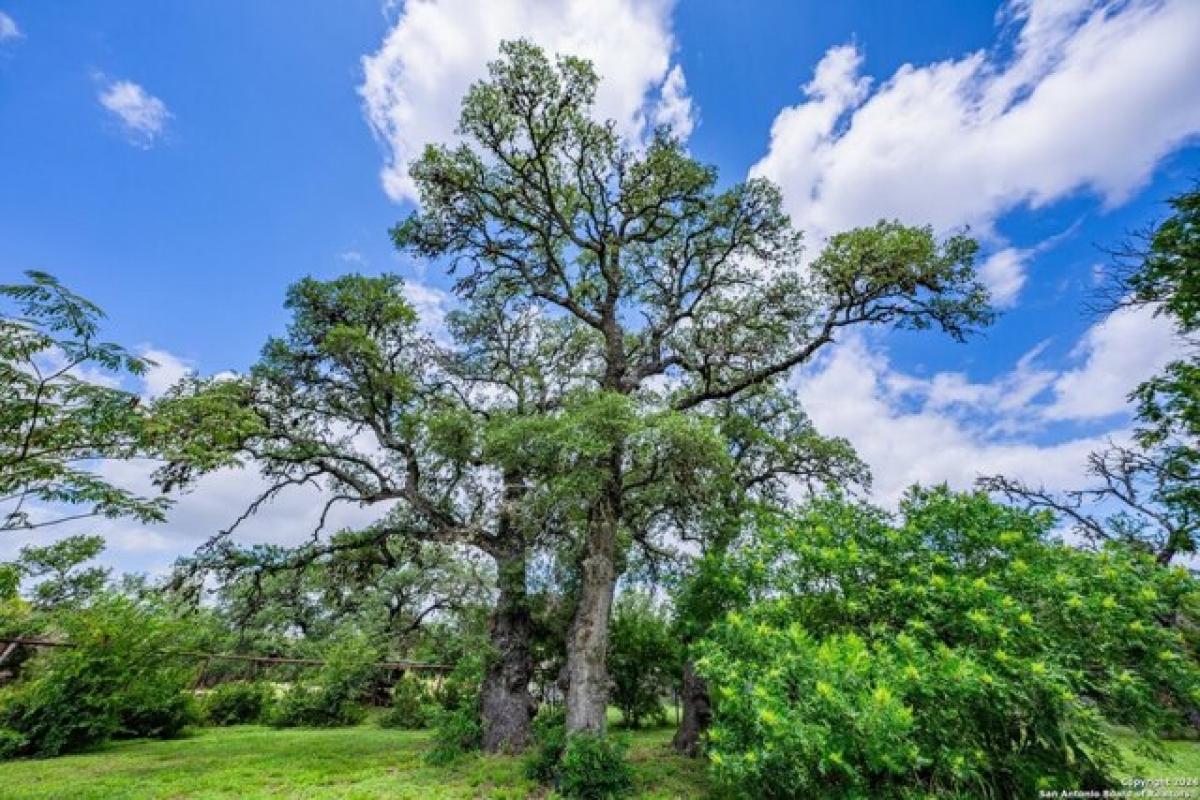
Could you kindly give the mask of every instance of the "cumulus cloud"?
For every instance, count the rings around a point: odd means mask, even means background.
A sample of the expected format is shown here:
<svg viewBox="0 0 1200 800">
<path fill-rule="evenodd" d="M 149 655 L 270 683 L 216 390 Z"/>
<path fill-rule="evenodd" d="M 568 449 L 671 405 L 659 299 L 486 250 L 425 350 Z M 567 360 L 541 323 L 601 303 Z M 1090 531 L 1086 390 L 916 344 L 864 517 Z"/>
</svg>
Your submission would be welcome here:
<svg viewBox="0 0 1200 800">
<path fill-rule="evenodd" d="M 386 193 L 395 200 L 416 200 L 415 188 L 407 173 L 407 165 L 429 143 L 452 140 L 461 98 L 472 82 L 486 75 L 486 63 L 496 57 L 501 40 L 527 38 L 552 53 L 573 54 L 592 60 L 602 78 L 596 110 L 599 117 L 615 119 L 622 134 L 639 139 L 650 125 L 670 123 L 682 134 L 691 132 L 692 110 L 682 70 L 670 63 L 675 42 L 671 27 L 671 0 L 490 0 L 485 4 L 468 0 L 408 0 L 378 51 L 362 58 L 363 81 L 359 89 L 370 126 L 386 151 L 381 177 Z"/>
<path fill-rule="evenodd" d="M 885 353 L 861 337 L 850 337 L 830 351 L 816 364 L 796 376 L 798 392 L 821 432 L 848 438 L 875 475 L 874 494 L 879 501 L 893 504 L 910 484 L 946 482 L 957 488 L 969 488 L 980 474 L 1009 474 L 1056 490 L 1078 486 L 1088 453 L 1103 446 L 1108 440 L 1127 441 L 1129 434 L 1120 418 L 1104 432 L 1062 436 L 1052 430 L 1057 423 L 1085 423 L 1129 411 L 1128 392 L 1157 371 L 1178 345 L 1169 325 L 1146 309 L 1117 311 L 1090 328 L 1072 352 L 1072 363 L 1059 370 L 1041 365 L 1045 342 L 1024 355 L 1010 370 L 988 381 L 973 381 L 963 372 L 941 372 L 927 378 L 908 374 L 893 365 Z"/>
<path fill-rule="evenodd" d="M 5 12 L 0 11 L 0 42 L 21 38 L 22 34 L 15 20 Z"/>
<path fill-rule="evenodd" d="M 141 377 L 143 398 L 151 399 L 159 397 L 175 384 L 193 372 L 193 368 L 189 362 L 165 350 L 151 347 L 143 348 L 141 356 L 152 363 Z"/>
<path fill-rule="evenodd" d="M 1007 247 L 996 252 L 986 259 L 979 269 L 979 276 L 989 291 L 992 303 L 997 308 L 1008 308 L 1015 305 L 1020 291 L 1027 279 L 1027 266 L 1028 251 L 1011 247 Z"/>
<path fill-rule="evenodd" d="M 25 544 L 41 544 L 65 536 L 80 533 L 104 536 L 108 549 L 99 561 L 119 572 L 164 573 L 177 557 L 188 554 L 230 525 L 268 485 L 251 467 L 217 471 L 200 479 L 190 492 L 178 497 L 163 524 L 149 525 L 126 519 L 93 518 L 66 523 L 44 531 L 12 531 L 0 538 L 0 560 L 12 559 Z M 268 543 L 296 546 L 310 538 L 320 521 L 321 512 L 330 495 L 321 487 L 310 484 L 285 490 L 237 529 L 233 540 L 241 544 Z M 117 485 L 152 497 L 158 492 L 150 480 L 156 464 L 142 460 L 101 462 L 96 469 L 103 477 Z M 386 513 L 386 504 L 370 507 L 342 504 L 335 506 L 326 521 L 326 531 L 364 527 Z"/>
<path fill-rule="evenodd" d="M 662 85 L 661 96 L 653 115 L 654 126 L 665 126 L 670 128 L 675 136 L 682 140 L 686 140 L 692 132 L 695 120 L 692 99 L 688 93 L 686 81 L 682 68 L 677 64 L 671 68 Z"/>
<path fill-rule="evenodd" d="M 1159 159 L 1200 130 L 1200 53 L 1194 33 L 1200 29 L 1200 4 L 1190 0 L 1017 0 L 1004 7 L 1002 32 L 995 48 L 936 63 L 903 66 L 875 88 L 861 73 L 862 54 L 853 44 L 831 48 L 818 65 L 800 103 L 782 110 L 773 122 L 768 152 L 751 171 L 782 184 L 789 212 L 818 240 L 841 229 L 894 217 L 913 223 L 929 223 L 942 233 L 969 224 L 990 235 L 996 217 L 1022 204 L 1037 208 L 1081 189 L 1092 190 L 1114 205 L 1144 183 Z M 1012 261 L 993 265 L 1000 286 L 1020 288 Z"/>
<path fill-rule="evenodd" d="M 884 355 L 869 348 L 862 340 L 852 339 L 836 347 L 799 385 L 800 396 L 818 429 L 825 434 L 846 437 L 873 471 L 873 498 L 887 505 L 894 504 L 910 485 L 946 482 L 958 489 L 970 488 L 978 476 L 993 473 L 1018 474 L 1030 481 L 1058 488 L 1072 485 L 1081 475 L 1088 452 L 1103 443 L 1098 439 L 1085 438 L 1048 446 L 1026 441 L 1000 439 L 977 429 L 949 411 L 927 402 L 910 409 L 894 386 L 910 377 L 897 372 Z"/>
<path fill-rule="evenodd" d="M 137 146 L 148 149 L 154 145 L 163 134 L 172 115 L 163 101 L 149 93 L 139 84 L 126 80 L 104 81 L 98 95 L 99 103 L 118 120 L 129 141 Z"/>
<path fill-rule="evenodd" d="M 1104 418 L 1121 412 L 1128 407 L 1128 395 L 1136 385 L 1158 372 L 1170 361 L 1185 354 L 1185 344 L 1176 335 L 1169 318 L 1153 315 L 1148 309 L 1130 309 L 1117 310 L 1088 330 L 1072 353 L 1081 364 L 1059 376 L 1053 385 L 1054 401 L 1045 411 L 1045 417 L 1055 420 L 1070 419 L 1083 420 Z"/>
</svg>

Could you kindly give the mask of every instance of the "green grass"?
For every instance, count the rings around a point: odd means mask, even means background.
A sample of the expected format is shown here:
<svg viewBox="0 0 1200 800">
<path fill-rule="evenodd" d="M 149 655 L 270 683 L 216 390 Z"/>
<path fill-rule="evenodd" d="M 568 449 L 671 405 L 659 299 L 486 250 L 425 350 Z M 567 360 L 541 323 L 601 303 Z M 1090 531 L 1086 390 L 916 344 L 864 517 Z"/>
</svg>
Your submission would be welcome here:
<svg viewBox="0 0 1200 800">
<path fill-rule="evenodd" d="M 429 742 L 429 733 L 385 730 L 370 725 L 330 730 L 293 729 L 279 730 L 255 726 L 198 730 L 192 736 L 172 741 L 135 741 L 115 743 L 91 753 L 45 760 L 24 760 L 0 763 L 0 796 L 7 800 L 46 798 L 121 800 L 139 798 L 385 798 L 435 800 L 450 798 L 550 798 L 546 791 L 525 779 L 520 757 L 471 756 L 449 766 L 428 766 L 422 758 Z M 629 737 L 638 798 L 703 798 L 709 790 L 704 763 L 680 758 L 669 749 L 670 728 L 617 734 Z M 1200 743 L 1192 741 L 1165 742 L 1166 763 L 1133 752 L 1134 738 L 1120 737 L 1129 754 L 1128 775 L 1143 778 L 1200 778 Z"/>
<path fill-rule="evenodd" d="M 171 741 L 135 741 L 116 743 L 84 755 L 0 763 L 0 795 L 7 800 L 50 798 L 122 800 L 126 798 L 385 798 L 433 800 L 448 798 L 506 798 L 546 797 L 546 792 L 525 778 L 520 757 L 471 756 L 449 766 L 427 766 L 422 759 L 429 741 L 429 733 L 383 730 L 368 724 L 352 728 L 328 730 L 295 729 L 279 730 L 255 726 L 200 730 L 190 737 Z M 638 797 L 663 799 L 703 797 L 707 789 L 704 763 L 677 757 L 669 748 L 670 729 L 629 733 Z"/>
<path fill-rule="evenodd" d="M 1128 763 L 1124 772 L 1128 777 L 1147 778 L 1183 778 L 1200 779 L 1200 742 L 1193 740 L 1178 740 L 1162 742 L 1167 760 L 1160 760 L 1137 751 L 1136 738 L 1130 735 L 1122 734 L 1118 736 L 1125 750 Z"/>
</svg>

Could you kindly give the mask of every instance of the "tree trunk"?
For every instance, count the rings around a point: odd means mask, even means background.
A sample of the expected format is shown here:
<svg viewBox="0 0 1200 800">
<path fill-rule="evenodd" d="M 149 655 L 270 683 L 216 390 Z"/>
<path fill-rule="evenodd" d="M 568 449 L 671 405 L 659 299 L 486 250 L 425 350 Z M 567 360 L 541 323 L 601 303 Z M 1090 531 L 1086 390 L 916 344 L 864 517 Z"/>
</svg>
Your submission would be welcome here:
<svg viewBox="0 0 1200 800">
<path fill-rule="evenodd" d="M 605 663 L 608 641 L 609 618 L 614 594 L 616 574 L 615 566 L 618 505 L 611 494 L 593 512 L 583 553 L 578 601 L 567 637 L 567 654 L 566 729 L 568 733 L 584 732 L 601 733 L 605 730 L 608 693 L 608 677 Z"/>
<path fill-rule="evenodd" d="M 684 664 L 681 694 L 682 714 L 678 728 L 672 741 L 672 746 L 679 752 L 690 757 L 697 757 L 700 753 L 700 738 L 710 723 L 712 714 L 710 701 L 706 683 L 695 671 L 693 662 L 689 659 Z"/>
<path fill-rule="evenodd" d="M 533 672 L 530 644 L 532 632 L 532 620 L 526 598 L 525 553 L 522 549 L 497 557 L 499 597 L 490 621 L 490 639 L 495 652 L 485 674 L 481 692 L 481 712 L 483 731 L 482 747 L 487 752 L 515 753 L 524 750 L 530 742 L 532 717 L 536 707 L 529 690 Z"/>
</svg>

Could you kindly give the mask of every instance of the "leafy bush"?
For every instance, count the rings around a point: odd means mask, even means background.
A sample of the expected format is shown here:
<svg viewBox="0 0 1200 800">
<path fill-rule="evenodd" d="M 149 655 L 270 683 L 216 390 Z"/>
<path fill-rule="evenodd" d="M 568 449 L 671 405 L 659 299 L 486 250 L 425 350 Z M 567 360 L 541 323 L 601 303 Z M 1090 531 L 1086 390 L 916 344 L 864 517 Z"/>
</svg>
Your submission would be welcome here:
<svg viewBox="0 0 1200 800">
<path fill-rule="evenodd" d="M 4 760 L 12 758 L 22 753 L 28 744 L 28 739 L 15 731 L 4 728 L 0 728 L 0 760 Z"/>
<path fill-rule="evenodd" d="M 179 735 L 185 727 L 199 721 L 200 717 L 194 697 L 187 687 L 186 674 L 173 669 L 142 676 L 140 680 L 129 685 L 119 698 L 118 728 L 114 735 L 120 738 L 172 738 Z"/>
<path fill-rule="evenodd" d="M 453 711 L 478 706 L 484 671 L 484 660 L 488 651 L 485 645 L 473 652 L 463 654 L 462 659 L 456 662 L 454 667 L 439 684 L 433 695 L 434 702 L 444 710 Z"/>
<path fill-rule="evenodd" d="M 274 691 L 270 684 L 238 681 L 220 684 L 205 696 L 203 704 L 204 719 L 208 724 L 220 726 L 257 723 L 270 716 L 271 706 L 274 700 Z"/>
<path fill-rule="evenodd" d="M 449 763 L 461 755 L 479 749 L 482 743 L 482 724 L 480 716 L 480 697 L 485 660 L 488 654 L 487 649 L 481 647 L 469 653 L 465 653 L 443 682 L 436 698 L 441 707 L 432 715 L 433 745 L 425 759 L 434 765 Z"/>
<path fill-rule="evenodd" d="M 357 724 L 366 717 L 366 709 L 360 700 L 371 679 L 377 654 L 361 637 L 352 637 L 335 644 L 327 653 L 315 687 L 296 682 L 279 701 L 270 721 L 275 727 L 336 727 Z"/>
<path fill-rule="evenodd" d="M 379 723 L 382 727 L 415 730 L 426 728 L 434 711 L 428 693 L 419 679 L 406 672 L 393 687 L 391 707 L 379 718 Z"/>
<path fill-rule="evenodd" d="M 564 797 L 582 800 L 606 800 L 627 795 L 632 791 L 632 773 L 626 758 L 627 746 L 623 741 L 610 737 L 578 733 L 568 737 L 559 769 L 557 789 Z"/>
<path fill-rule="evenodd" d="M 730 552 L 720 576 L 743 610 L 727 614 L 700 646 L 697 667 L 710 684 L 715 714 L 708 750 L 718 781 L 746 797 L 1034 797 L 1040 789 L 1101 788 L 1113 785 L 1121 760 L 1106 723 L 1122 723 L 1149 735 L 1180 722 L 1200 698 L 1200 670 L 1179 629 L 1194 620 L 1198 586 L 1183 570 L 1166 570 L 1142 554 L 1115 546 L 1094 554 L 1049 541 L 1050 518 L 997 505 L 982 495 L 957 495 L 938 490 L 910 494 L 898 524 L 879 511 L 836 501 L 818 503 L 798 519 L 762 530 L 755 540 Z"/>
<path fill-rule="evenodd" d="M 655 606 L 647 594 L 630 592 L 622 595 L 615 605 L 611 627 L 607 664 L 609 675 L 613 682 L 610 701 L 620 709 L 625 726 L 636 728 L 646 719 L 662 723 L 666 718 L 662 699 L 681 672 L 681 653 L 677 637 L 673 635 L 667 615 Z"/>
<path fill-rule="evenodd" d="M 58 620 L 66 639 L 76 646 L 41 652 L 27 664 L 18 683 L 0 693 L 0 729 L 4 729 L 7 755 L 51 756 L 86 749 L 114 736 L 174 736 L 195 717 L 187 692 L 192 670 L 169 652 L 180 644 L 184 631 L 177 622 L 123 598 L 101 596 L 91 607 L 64 612 Z"/>
<path fill-rule="evenodd" d="M 433 765 L 444 765 L 471 751 L 478 750 L 482 742 L 482 727 L 477 707 L 468 707 L 451 711 L 443 709 L 436 710 L 433 716 L 433 725 L 434 729 L 431 748 L 426 754 L 426 761 Z"/>
<path fill-rule="evenodd" d="M 557 781 L 559 767 L 566 744 L 565 719 L 565 710 L 560 707 L 556 708 L 543 707 L 534 719 L 532 726 L 533 745 L 525 762 L 525 772 L 528 777 L 546 785 L 552 785 Z"/>
<path fill-rule="evenodd" d="M 565 727 L 565 713 L 563 709 L 542 708 L 533 723 L 533 746 L 525 761 L 525 772 L 528 777 L 545 785 L 555 787 L 564 798 L 615 798 L 627 794 L 632 786 L 632 775 L 625 758 L 627 748 L 623 741 L 601 736 L 578 734 L 568 737 Z"/>
</svg>

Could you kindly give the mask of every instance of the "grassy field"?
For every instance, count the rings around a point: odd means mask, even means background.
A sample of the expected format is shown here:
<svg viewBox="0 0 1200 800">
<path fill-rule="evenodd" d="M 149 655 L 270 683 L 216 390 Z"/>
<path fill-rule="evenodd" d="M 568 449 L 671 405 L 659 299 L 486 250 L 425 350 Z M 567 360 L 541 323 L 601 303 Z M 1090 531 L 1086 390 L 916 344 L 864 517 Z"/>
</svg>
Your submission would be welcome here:
<svg viewBox="0 0 1200 800">
<path fill-rule="evenodd" d="M 1127 746 L 1128 768 L 1124 771 L 1131 776 L 1145 778 L 1190 778 L 1200 780 L 1200 741 L 1168 741 L 1163 743 L 1168 758 L 1166 762 L 1140 755 Z M 1127 744 L 1133 741 L 1128 738 L 1124 740 Z"/>
<path fill-rule="evenodd" d="M 112 744 L 89 754 L 50 759 L 0 763 L 0 799 L 52 798 L 121 800 L 128 798 L 386 798 L 432 800 L 447 798 L 520 798 L 545 796 L 544 792 L 524 777 L 520 758 L 471 756 L 452 766 L 427 766 L 423 760 L 429 733 L 386 730 L 368 725 L 331 730 L 277 730 L 254 726 L 199 730 L 189 737 L 171 741 L 133 741 Z M 703 763 L 677 757 L 669 748 L 669 728 L 630 734 L 639 798 L 698 798 L 706 793 L 706 777 Z"/>
<path fill-rule="evenodd" d="M 0 763 L 0 796 L 6 800 L 65 797 L 69 800 L 147 798 L 386 798 L 437 800 L 445 798 L 510 798 L 547 797 L 544 791 L 524 778 L 519 758 L 473 756 L 447 767 L 427 766 L 422 757 L 428 742 L 428 733 L 392 731 L 368 725 L 334 730 L 276 730 L 254 726 L 198 730 L 192 736 L 172 741 L 137 741 L 116 743 L 89 754 L 50 759 Z M 639 798 L 702 798 L 709 789 L 703 763 L 680 758 L 668 748 L 669 728 L 630 734 Z M 1172 760 L 1164 764 L 1131 754 L 1130 774 L 1142 778 L 1200 777 L 1200 742 L 1170 742 L 1165 745 Z"/>
</svg>

